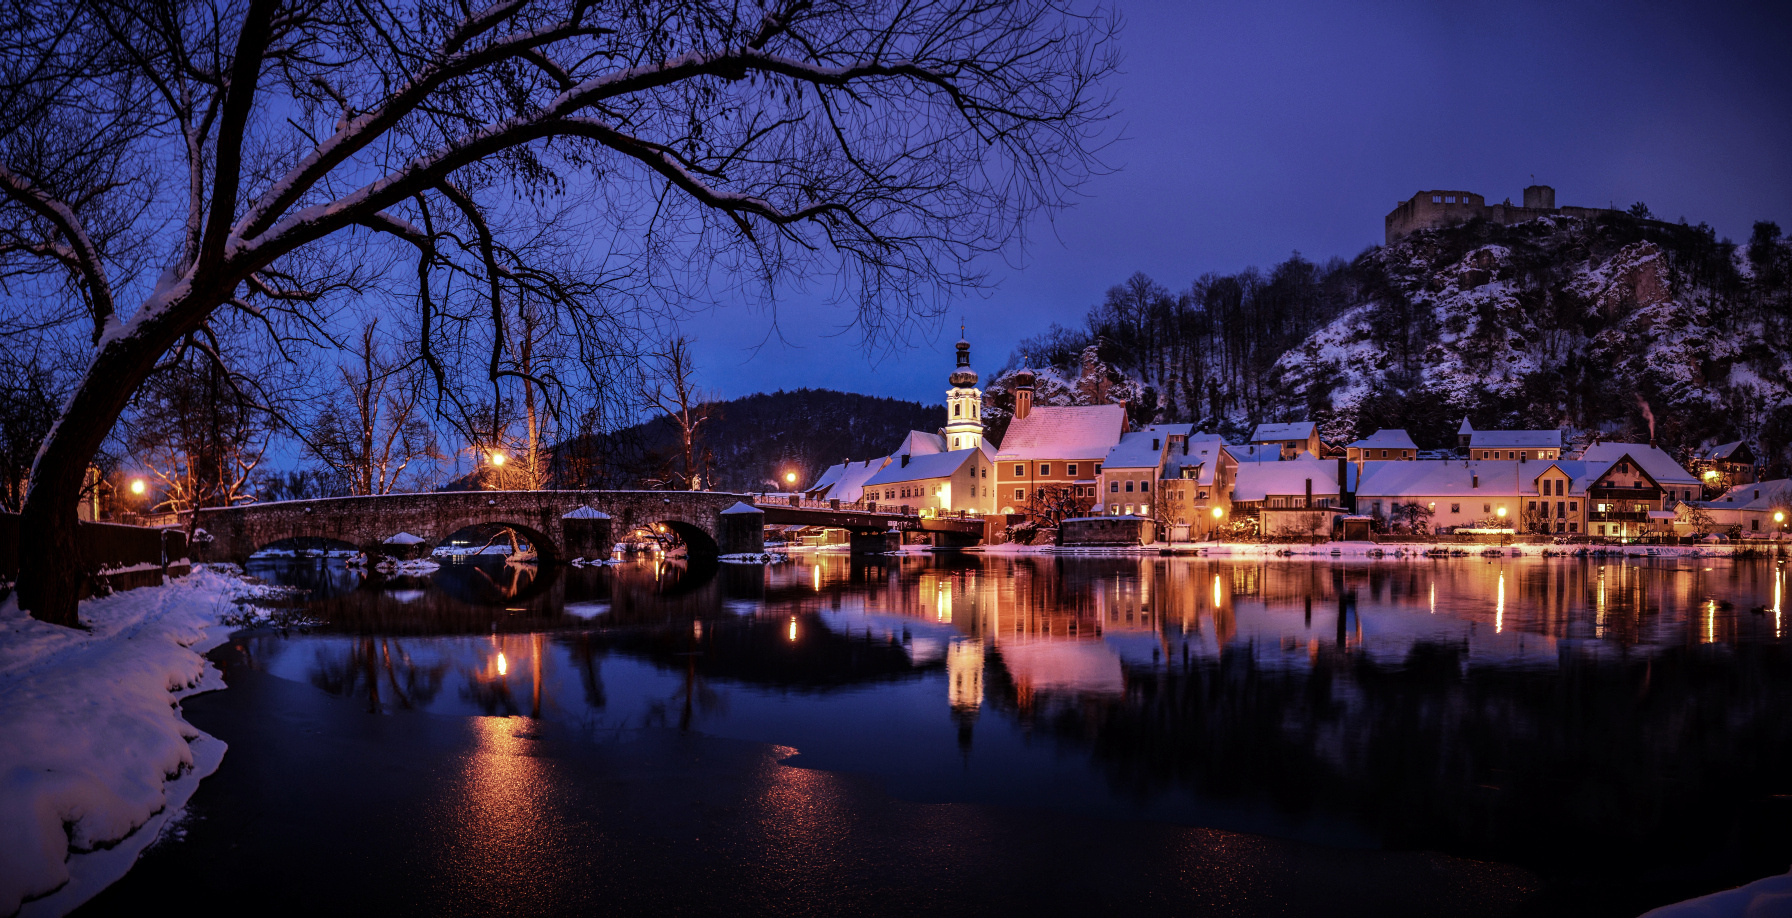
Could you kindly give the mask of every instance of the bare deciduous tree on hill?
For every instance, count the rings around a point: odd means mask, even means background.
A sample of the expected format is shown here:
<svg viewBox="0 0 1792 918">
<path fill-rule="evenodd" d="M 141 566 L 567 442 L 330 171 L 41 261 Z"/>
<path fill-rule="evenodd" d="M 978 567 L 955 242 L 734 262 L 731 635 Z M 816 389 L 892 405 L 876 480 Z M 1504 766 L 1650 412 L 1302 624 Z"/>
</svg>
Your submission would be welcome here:
<svg viewBox="0 0 1792 918">
<path fill-rule="evenodd" d="M 702 473 L 700 446 L 704 426 L 711 418 L 717 398 L 714 393 L 700 389 L 695 380 L 695 359 L 691 350 L 692 341 L 681 334 L 669 337 L 653 357 L 647 398 L 652 406 L 669 418 L 677 429 L 678 443 L 678 467 L 662 477 L 670 487 L 680 490 L 701 490 L 710 484 Z"/>
<path fill-rule="evenodd" d="M 184 343 L 216 359 L 209 325 L 229 312 L 261 326 L 275 346 L 317 331 L 336 292 L 379 293 L 415 312 L 415 354 L 453 418 L 470 377 L 490 388 L 489 405 L 517 383 L 556 387 L 512 359 L 502 313 L 506 301 L 529 296 L 554 315 L 572 356 L 587 368 L 626 355 L 631 303 L 682 301 L 729 277 L 763 291 L 817 269 L 838 278 L 868 336 L 882 334 L 935 307 L 937 294 L 981 283 L 975 259 L 1015 242 L 1030 214 L 1067 203 L 1069 189 L 1093 169 L 1107 102 L 1097 84 L 1114 65 L 1110 14 L 1079 15 L 1057 0 L 772 0 L 762 6 L 706 0 L 597 5 L 575 0 L 426 1 L 397 7 L 326 0 L 217 0 L 150 4 L 117 0 L 21 0 L 0 13 L 0 268 L 12 282 L 5 328 L 85 323 L 92 356 L 37 460 L 25 509 L 20 604 L 42 619 L 73 625 L 81 569 L 73 511 L 86 466 L 138 388 L 170 350 Z"/>
</svg>

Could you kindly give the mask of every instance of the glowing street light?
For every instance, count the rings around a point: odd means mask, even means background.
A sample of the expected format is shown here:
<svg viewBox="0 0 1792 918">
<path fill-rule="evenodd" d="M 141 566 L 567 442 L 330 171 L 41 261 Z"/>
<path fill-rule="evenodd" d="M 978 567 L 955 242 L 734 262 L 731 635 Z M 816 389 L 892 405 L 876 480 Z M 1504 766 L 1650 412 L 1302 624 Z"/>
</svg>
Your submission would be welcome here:
<svg viewBox="0 0 1792 918">
<path fill-rule="evenodd" d="M 492 465 L 500 467 L 504 465 L 507 460 L 506 454 L 500 450 L 494 450 L 489 453 L 489 458 Z"/>
<path fill-rule="evenodd" d="M 133 495 L 143 495 L 147 489 L 145 481 L 140 478 L 133 480 L 130 484 L 130 490 Z"/>
<path fill-rule="evenodd" d="M 785 478 L 786 482 L 790 484 L 795 484 L 797 480 L 797 474 L 793 471 L 786 473 Z"/>
</svg>

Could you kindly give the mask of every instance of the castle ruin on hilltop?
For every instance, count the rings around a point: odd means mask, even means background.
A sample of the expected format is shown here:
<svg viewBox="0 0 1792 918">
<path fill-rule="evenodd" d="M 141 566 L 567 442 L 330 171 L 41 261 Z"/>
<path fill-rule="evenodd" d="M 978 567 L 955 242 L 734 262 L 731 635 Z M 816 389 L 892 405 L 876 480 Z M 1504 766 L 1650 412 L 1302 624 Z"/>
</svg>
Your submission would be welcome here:
<svg viewBox="0 0 1792 918">
<path fill-rule="evenodd" d="M 1547 216 L 1591 217 L 1620 212 L 1608 208 L 1556 207 L 1554 187 L 1534 184 L 1523 189 L 1523 206 L 1512 204 L 1509 198 L 1500 204 L 1487 205 L 1482 195 L 1458 190 L 1435 190 L 1418 192 L 1412 198 L 1398 203 L 1385 219 L 1385 243 L 1391 244 L 1401 237 L 1421 229 L 1431 229 L 1467 222 L 1476 218 L 1507 225 Z"/>
</svg>

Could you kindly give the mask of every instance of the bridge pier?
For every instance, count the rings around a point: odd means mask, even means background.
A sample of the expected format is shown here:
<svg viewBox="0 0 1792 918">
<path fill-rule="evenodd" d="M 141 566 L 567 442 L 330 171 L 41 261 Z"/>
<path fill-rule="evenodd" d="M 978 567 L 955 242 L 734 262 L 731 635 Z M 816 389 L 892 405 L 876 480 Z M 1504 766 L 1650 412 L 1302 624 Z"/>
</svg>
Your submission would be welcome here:
<svg viewBox="0 0 1792 918">
<path fill-rule="evenodd" d="M 868 531 L 851 530 L 849 544 L 850 554 L 857 555 L 891 553 L 899 551 L 901 546 L 901 536 L 899 532 L 886 530 L 880 531 Z"/>
</svg>

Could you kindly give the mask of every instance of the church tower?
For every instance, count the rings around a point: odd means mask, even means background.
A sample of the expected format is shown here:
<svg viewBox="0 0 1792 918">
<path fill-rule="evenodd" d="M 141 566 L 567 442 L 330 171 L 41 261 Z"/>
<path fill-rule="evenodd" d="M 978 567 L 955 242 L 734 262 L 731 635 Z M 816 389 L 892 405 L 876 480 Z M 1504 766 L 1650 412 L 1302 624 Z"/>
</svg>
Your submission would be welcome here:
<svg viewBox="0 0 1792 918">
<path fill-rule="evenodd" d="M 957 344 L 957 366 L 948 379 L 952 387 L 947 393 L 947 424 L 941 431 L 947 451 L 978 447 L 983 441 L 984 427 L 981 417 L 982 392 L 976 388 L 979 377 L 970 367 L 969 343 L 961 339 Z"/>
</svg>

